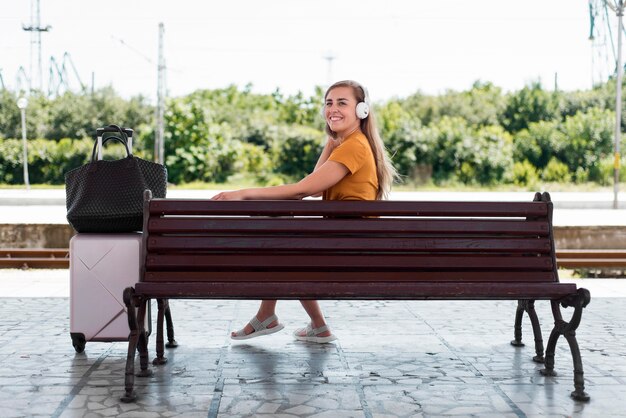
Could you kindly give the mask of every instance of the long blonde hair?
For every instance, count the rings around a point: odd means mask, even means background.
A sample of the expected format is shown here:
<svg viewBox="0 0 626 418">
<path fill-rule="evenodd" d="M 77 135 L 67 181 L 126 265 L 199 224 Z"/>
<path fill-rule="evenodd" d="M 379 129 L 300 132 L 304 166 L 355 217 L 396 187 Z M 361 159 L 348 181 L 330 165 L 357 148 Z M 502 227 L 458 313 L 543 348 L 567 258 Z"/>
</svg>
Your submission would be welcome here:
<svg viewBox="0 0 626 418">
<path fill-rule="evenodd" d="M 398 174 L 391 162 L 389 158 L 383 142 L 379 134 L 374 113 L 372 108 L 365 88 L 357 82 L 352 80 L 343 80 L 335 83 L 328 88 L 324 96 L 324 101 L 330 91 L 338 87 L 351 87 L 357 102 L 366 102 L 370 107 L 369 115 L 364 119 L 360 119 L 360 129 L 366 137 L 370 145 L 375 160 L 377 176 L 379 186 L 375 200 L 382 200 L 387 199 L 394 180 L 398 178 Z M 330 129 L 328 123 L 326 123 L 326 132 L 333 137 L 336 137 L 336 133 Z"/>
</svg>

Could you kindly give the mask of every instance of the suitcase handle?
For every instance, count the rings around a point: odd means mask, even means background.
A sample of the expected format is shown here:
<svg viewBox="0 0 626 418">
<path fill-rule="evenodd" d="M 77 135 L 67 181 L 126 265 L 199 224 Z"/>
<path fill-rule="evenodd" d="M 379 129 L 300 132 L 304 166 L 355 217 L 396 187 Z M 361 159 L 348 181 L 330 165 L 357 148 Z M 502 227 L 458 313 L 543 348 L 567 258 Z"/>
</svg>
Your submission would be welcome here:
<svg viewBox="0 0 626 418">
<path fill-rule="evenodd" d="M 127 147 L 127 153 L 132 155 L 132 147 L 133 143 L 132 138 L 134 130 L 130 128 L 122 128 L 117 125 L 112 124 L 106 127 L 96 129 L 97 143 L 97 159 L 102 161 L 102 151 L 103 145 L 102 138 L 104 133 L 119 133 L 124 140 Z M 92 162 L 93 160 L 93 153 L 92 151 Z"/>
<path fill-rule="evenodd" d="M 114 140 L 119 142 L 124 145 L 125 148 L 127 153 L 127 157 L 131 157 L 132 153 L 130 152 L 128 144 L 126 143 L 124 138 L 122 138 L 115 136 L 110 136 L 105 139 L 101 144 L 96 143 L 93 148 L 92 151 L 92 156 L 91 160 L 93 163 L 95 156 L 96 152 L 96 148 L 98 147 L 98 160 L 102 160 L 102 145 L 103 145 L 110 140 Z M 101 137 L 98 138 L 101 140 Z"/>
<path fill-rule="evenodd" d="M 96 135 L 101 137 L 103 133 L 108 133 L 112 132 L 115 133 L 119 133 L 121 129 L 127 136 L 132 137 L 134 132 L 133 129 L 129 128 L 121 128 L 115 125 L 109 125 L 109 126 L 101 128 L 97 128 L 96 131 Z"/>
</svg>

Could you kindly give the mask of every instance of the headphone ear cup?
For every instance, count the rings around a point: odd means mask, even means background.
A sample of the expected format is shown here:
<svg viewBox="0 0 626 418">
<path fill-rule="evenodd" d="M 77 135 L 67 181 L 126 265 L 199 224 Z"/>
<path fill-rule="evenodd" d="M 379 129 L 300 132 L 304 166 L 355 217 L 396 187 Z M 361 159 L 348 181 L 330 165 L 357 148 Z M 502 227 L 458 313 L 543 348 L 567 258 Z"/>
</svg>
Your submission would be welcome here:
<svg viewBox="0 0 626 418">
<path fill-rule="evenodd" d="M 369 110 L 369 105 L 365 102 L 361 102 L 357 104 L 356 109 L 356 116 L 360 119 L 364 119 L 368 117 L 370 109 Z"/>
</svg>

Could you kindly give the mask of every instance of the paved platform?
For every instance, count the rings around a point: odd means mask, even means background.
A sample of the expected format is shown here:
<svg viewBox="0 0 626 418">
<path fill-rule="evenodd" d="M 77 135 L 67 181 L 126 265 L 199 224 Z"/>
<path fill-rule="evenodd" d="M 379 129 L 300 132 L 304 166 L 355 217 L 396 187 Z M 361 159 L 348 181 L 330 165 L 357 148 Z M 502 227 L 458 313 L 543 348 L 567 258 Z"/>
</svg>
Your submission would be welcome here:
<svg viewBox="0 0 626 418">
<path fill-rule="evenodd" d="M 306 315 L 296 301 L 279 302 L 278 314 L 287 329 L 274 335 L 242 342 L 230 342 L 228 332 L 244 324 L 256 311 L 256 301 L 171 301 L 178 348 L 166 351 L 169 363 L 155 368 L 154 377 L 135 380 L 139 399 L 135 404 L 121 404 L 127 344 L 88 342 L 84 353 L 76 354 L 69 339 L 69 272 L 65 270 L 0 270 L 0 416 L 104 417 L 109 416 L 134 417 L 407 417 L 472 416 L 499 417 L 572 416 L 595 417 L 626 416 L 626 280 L 606 279 L 570 279 L 591 291 L 592 298 L 577 334 L 583 358 L 586 389 L 592 400 L 586 404 L 569 399 L 573 384 L 571 355 L 563 338 L 557 346 L 556 377 L 542 377 L 538 371 L 542 366 L 532 362 L 533 346 L 529 321 L 524 321 L 525 348 L 511 347 L 515 301 L 475 302 L 442 301 L 392 302 L 328 301 L 321 304 L 339 341 L 324 346 L 295 342 L 289 333 L 306 322 Z M 536 302 L 545 342 L 552 326 L 549 302 Z M 154 337 L 150 338 L 150 354 L 154 356 Z"/>
</svg>

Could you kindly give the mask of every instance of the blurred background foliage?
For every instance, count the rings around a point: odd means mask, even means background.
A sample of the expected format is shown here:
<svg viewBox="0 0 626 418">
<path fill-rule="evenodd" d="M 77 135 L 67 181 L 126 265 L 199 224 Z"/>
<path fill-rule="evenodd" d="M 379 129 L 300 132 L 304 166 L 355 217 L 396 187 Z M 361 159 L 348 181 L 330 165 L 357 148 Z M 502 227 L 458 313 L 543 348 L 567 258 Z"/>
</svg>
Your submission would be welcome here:
<svg viewBox="0 0 626 418">
<path fill-rule="evenodd" d="M 488 82 L 477 82 L 467 91 L 447 91 L 439 95 L 428 95 L 418 92 L 408 96 L 374 103 L 379 127 L 389 153 L 404 182 L 409 185 L 467 185 L 488 186 L 507 184 L 523 187 L 535 187 L 539 182 L 612 184 L 615 82 L 610 81 L 591 90 L 567 92 L 546 90 L 538 83 L 533 83 L 518 91 L 506 92 Z M 279 89 L 270 94 L 257 94 L 249 85 L 242 88 L 231 86 L 221 89 L 196 91 L 186 96 L 168 99 L 165 114 L 165 151 L 169 180 L 173 184 L 243 182 L 265 185 L 296 181 L 311 172 L 325 141 L 324 126 L 320 113 L 323 96 L 323 88 L 317 88 L 313 95 L 285 95 Z M 27 128 L 30 182 L 45 184 L 63 184 L 64 173 L 89 161 L 95 128 L 113 123 L 133 128 L 135 132 L 134 154 L 152 160 L 155 134 L 155 109 L 145 97 L 122 98 L 110 87 L 90 93 L 68 93 L 52 98 L 36 94 L 30 96 L 27 111 Z M 3 89 L 0 93 L 0 184 L 23 184 L 21 158 L 21 119 L 14 92 Z M 106 158 L 122 158 L 125 153 L 120 145 L 110 144 L 105 151 Z M 622 181 L 626 181 L 626 170 L 622 170 Z"/>
</svg>

